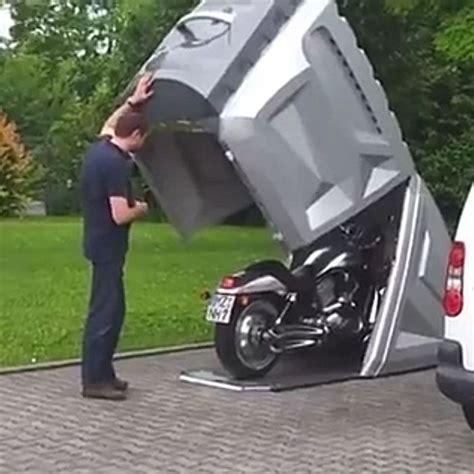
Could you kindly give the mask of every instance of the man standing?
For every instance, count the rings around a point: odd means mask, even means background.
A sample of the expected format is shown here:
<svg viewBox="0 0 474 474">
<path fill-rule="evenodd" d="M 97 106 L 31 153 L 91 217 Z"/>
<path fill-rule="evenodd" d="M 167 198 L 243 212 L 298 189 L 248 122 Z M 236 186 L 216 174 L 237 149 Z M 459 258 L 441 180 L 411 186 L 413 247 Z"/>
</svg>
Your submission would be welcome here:
<svg viewBox="0 0 474 474">
<path fill-rule="evenodd" d="M 122 400 L 126 398 L 128 383 L 118 378 L 113 367 L 113 358 L 121 332 L 126 310 L 123 277 L 123 270 L 129 245 L 129 234 L 131 223 L 143 217 L 148 211 L 147 203 L 135 201 L 132 194 L 131 177 L 133 166 L 132 153 L 137 151 L 143 146 L 148 131 L 146 122 L 139 109 L 152 95 L 150 77 L 145 77 L 140 80 L 134 93 L 109 119 L 102 130 L 102 137 L 90 147 L 83 163 L 81 177 L 84 216 L 83 241 L 84 256 L 92 263 L 92 284 L 88 315 L 84 331 L 83 346 L 82 375 L 83 396 L 87 398 L 99 398 L 111 400 Z"/>
</svg>

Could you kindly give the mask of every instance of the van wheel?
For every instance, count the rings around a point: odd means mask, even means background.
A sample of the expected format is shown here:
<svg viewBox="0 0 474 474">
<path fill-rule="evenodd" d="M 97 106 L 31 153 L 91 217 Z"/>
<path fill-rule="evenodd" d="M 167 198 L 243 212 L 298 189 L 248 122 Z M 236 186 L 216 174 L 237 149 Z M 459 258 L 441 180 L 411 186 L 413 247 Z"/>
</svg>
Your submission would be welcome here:
<svg viewBox="0 0 474 474">
<path fill-rule="evenodd" d="M 474 404 L 472 405 L 464 405 L 463 408 L 464 415 L 468 424 L 473 431 L 474 429 Z"/>
</svg>

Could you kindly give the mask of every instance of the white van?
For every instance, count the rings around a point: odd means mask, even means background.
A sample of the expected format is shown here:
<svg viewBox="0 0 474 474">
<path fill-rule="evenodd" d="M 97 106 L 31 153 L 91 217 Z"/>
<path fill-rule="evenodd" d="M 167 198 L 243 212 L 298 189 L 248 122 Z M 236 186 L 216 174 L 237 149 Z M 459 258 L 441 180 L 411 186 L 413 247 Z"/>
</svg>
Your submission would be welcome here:
<svg viewBox="0 0 474 474">
<path fill-rule="evenodd" d="M 450 399 L 462 405 L 465 416 L 470 427 L 474 430 L 474 183 L 463 210 L 449 258 L 444 305 L 446 315 L 445 338 L 441 345 L 439 353 L 439 365 L 437 375 L 437 383 L 443 394 Z"/>
</svg>

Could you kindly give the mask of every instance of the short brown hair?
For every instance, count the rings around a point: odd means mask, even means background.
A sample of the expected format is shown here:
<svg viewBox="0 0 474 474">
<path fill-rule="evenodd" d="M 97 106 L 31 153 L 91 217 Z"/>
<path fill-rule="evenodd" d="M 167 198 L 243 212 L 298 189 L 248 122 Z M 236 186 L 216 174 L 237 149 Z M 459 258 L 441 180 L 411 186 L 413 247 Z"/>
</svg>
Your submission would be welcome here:
<svg viewBox="0 0 474 474">
<path fill-rule="evenodd" d="M 126 111 L 119 117 L 115 126 L 114 131 L 117 136 L 121 138 L 126 138 L 133 134 L 137 130 L 143 135 L 147 134 L 148 129 L 148 125 L 143 114 L 139 113 L 135 111 Z"/>
</svg>

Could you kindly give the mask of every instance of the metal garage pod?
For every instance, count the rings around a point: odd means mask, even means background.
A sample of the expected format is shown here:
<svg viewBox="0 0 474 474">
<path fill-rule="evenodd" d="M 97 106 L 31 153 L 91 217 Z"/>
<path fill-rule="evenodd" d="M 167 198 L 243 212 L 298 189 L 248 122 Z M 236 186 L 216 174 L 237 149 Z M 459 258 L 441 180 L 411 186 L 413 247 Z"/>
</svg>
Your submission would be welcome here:
<svg viewBox="0 0 474 474">
<path fill-rule="evenodd" d="M 358 47 L 352 31 L 332 0 L 208 0 L 180 20 L 142 69 L 154 72 L 156 93 L 146 112 L 155 130 L 139 161 L 147 179 L 174 226 L 187 238 L 201 228 L 215 223 L 256 201 L 271 224 L 281 233 L 292 258 L 291 271 L 273 262 L 264 262 L 234 276 L 217 290 L 207 316 L 217 324 L 217 331 L 227 331 L 226 343 L 215 341 L 220 358 L 235 376 L 246 378 L 267 373 L 275 360 L 263 349 L 279 351 L 312 346 L 324 347 L 316 334 L 342 330 L 334 339 L 342 352 L 350 346 L 342 329 L 348 316 L 335 309 L 341 328 L 329 312 L 335 302 L 358 308 L 357 325 L 363 325 L 360 341 L 361 356 L 354 375 L 366 376 L 433 365 L 444 319 L 439 299 L 444 283 L 444 270 L 450 242 L 444 222 L 414 165 L 397 121 L 365 55 Z M 262 308 L 265 318 L 248 315 L 245 324 L 235 320 L 236 305 L 274 295 L 273 310 Z M 367 291 L 360 302 L 355 296 L 356 286 L 344 287 L 338 294 L 335 288 L 352 279 Z M 302 294 L 318 293 L 303 309 L 295 302 Z M 364 264 L 353 274 L 353 250 L 357 247 Z M 246 357 L 260 356 L 259 364 L 245 372 Z M 286 325 L 271 327 L 276 320 L 285 319 Z M 240 329 L 241 333 L 233 339 L 228 335 Z M 270 365 L 259 372 L 266 359 Z M 259 326 L 254 334 L 251 325 Z"/>
</svg>

